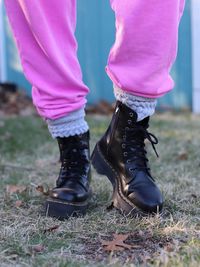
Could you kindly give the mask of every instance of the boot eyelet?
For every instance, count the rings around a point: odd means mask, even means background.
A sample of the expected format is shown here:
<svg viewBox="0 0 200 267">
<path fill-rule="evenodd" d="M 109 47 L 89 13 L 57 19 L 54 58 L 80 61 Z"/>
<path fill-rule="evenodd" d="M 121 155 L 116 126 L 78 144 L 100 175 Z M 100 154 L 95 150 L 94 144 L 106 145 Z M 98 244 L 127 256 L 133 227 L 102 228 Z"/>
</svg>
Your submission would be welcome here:
<svg viewBox="0 0 200 267">
<path fill-rule="evenodd" d="M 122 148 L 125 148 L 127 146 L 124 144 L 122 144 Z"/>
<path fill-rule="evenodd" d="M 122 154 L 126 157 L 127 156 L 127 152 L 125 152 Z"/>
<path fill-rule="evenodd" d="M 133 117 L 133 113 L 131 112 L 129 113 L 130 117 Z"/>
<path fill-rule="evenodd" d="M 129 130 L 130 128 L 129 127 L 125 127 L 125 130 Z"/>
<path fill-rule="evenodd" d="M 129 159 L 125 162 L 130 163 L 130 160 Z"/>
<path fill-rule="evenodd" d="M 131 120 L 128 120 L 128 121 L 129 126 L 132 122 Z"/>
<path fill-rule="evenodd" d="M 126 135 L 123 135 L 123 139 L 125 142 L 126 138 Z"/>
<path fill-rule="evenodd" d="M 133 168 L 129 168 L 129 171 L 132 172 L 133 172 Z"/>
</svg>

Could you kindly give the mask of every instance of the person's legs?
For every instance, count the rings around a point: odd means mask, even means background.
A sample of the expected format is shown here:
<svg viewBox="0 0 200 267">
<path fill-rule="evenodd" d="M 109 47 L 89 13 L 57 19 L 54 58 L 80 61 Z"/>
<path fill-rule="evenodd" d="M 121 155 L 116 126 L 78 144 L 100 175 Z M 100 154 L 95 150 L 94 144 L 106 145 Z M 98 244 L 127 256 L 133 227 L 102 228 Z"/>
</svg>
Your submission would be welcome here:
<svg viewBox="0 0 200 267">
<path fill-rule="evenodd" d="M 32 94 L 34 103 L 40 115 L 45 118 L 52 119 L 60 118 L 71 112 L 82 108 L 86 102 L 85 96 L 88 92 L 88 88 L 82 83 L 82 75 L 79 63 L 77 57 L 77 44 L 74 35 L 76 24 L 76 0 L 51 0 L 47 2 L 46 0 L 33 1 L 25 0 L 6 0 L 5 3 L 8 16 L 17 42 L 23 68 L 26 77 L 33 86 Z"/>
<path fill-rule="evenodd" d="M 157 102 L 157 98 L 165 94 L 173 88 L 174 83 L 170 75 L 170 70 L 177 54 L 178 32 L 178 27 L 184 8 L 185 0 L 172 1 L 174 0 L 161 1 L 151 0 L 147 3 L 140 0 L 135 1 L 125 0 L 124 2 L 120 1 L 111 0 L 111 4 L 116 14 L 116 27 L 117 31 L 115 44 L 110 52 L 107 68 L 107 72 L 114 84 L 114 92 L 116 99 L 121 101 L 136 111 L 138 115 L 138 120 L 142 120 L 146 116 L 150 116 L 154 113 Z"/>
<path fill-rule="evenodd" d="M 169 0 L 163 1 L 151 0 L 147 1 L 137 0 L 111 0 L 111 4 L 116 16 L 116 40 L 108 58 L 107 72 L 116 87 L 120 88 L 126 92 L 135 95 L 150 98 L 157 98 L 165 94 L 173 88 L 174 83 L 169 73 L 177 54 L 178 32 L 179 23 L 184 7 L 184 0 Z"/>
<path fill-rule="evenodd" d="M 25 0 L 5 0 L 6 8 L 10 23 L 14 33 L 20 56 L 25 76 L 33 86 L 32 91 L 33 101 L 40 115 L 47 120 L 50 132 L 54 138 L 57 138 L 61 154 L 61 158 L 62 164 L 57 186 L 52 192 L 52 198 L 54 202 L 48 202 L 50 213 L 52 209 L 52 215 L 61 216 L 66 216 L 74 211 L 81 210 L 85 210 L 89 193 L 89 180 L 90 174 L 89 151 L 89 139 L 88 126 L 84 119 L 84 108 L 86 101 L 85 97 L 88 92 L 88 88 L 83 84 L 81 71 L 77 56 L 77 43 L 74 34 L 76 23 L 76 0 L 39 0 L 35 1 Z"/>
<path fill-rule="evenodd" d="M 147 1 L 139 0 L 110 0 L 111 4 L 116 16 L 116 40 L 112 48 L 110 53 L 106 70 L 114 85 L 114 91 L 117 102 L 114 114 L 110 125 L 107 131 L 100 141 L 98 142 L 92 155 L 92 162 L 97 171 L 108 176 L 112 183 L 114 188 L 113 200 L 114 206 L 128 213 L 137 208 L 146 212 L 155 212 L 161 210 L 163 202 L 162 196 L 154 181 L 150 172 L 146 155 L 144 139 L 148 139 L 151 143 L 156 153 L 154 145 L 158 142 L 156 137 L 151 134 L 147 131 L 150 116 L 154 113 L 157 98 L 165 94 L 173 88 L 174 83 L 169 73 L 176 56 L 177 51 L 178 31 L 179 22 L 184 8 L 184 0 L 167 0 L 163 1 L 151 0 Z"/>
</svg>

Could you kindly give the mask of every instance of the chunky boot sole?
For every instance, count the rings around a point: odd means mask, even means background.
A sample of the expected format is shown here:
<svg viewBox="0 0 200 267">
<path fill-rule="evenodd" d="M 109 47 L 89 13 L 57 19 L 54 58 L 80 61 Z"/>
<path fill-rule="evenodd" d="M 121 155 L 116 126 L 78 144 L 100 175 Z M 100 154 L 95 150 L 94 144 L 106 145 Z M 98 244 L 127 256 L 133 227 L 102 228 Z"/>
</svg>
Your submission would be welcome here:
<svg viewBox="0 0 200 267">
<path fill-rule="evenodd" d="M 97 143 L 91 157 L 91 162 L 97 173 L 107 176 L 113 187 L 113 191 L 112 200 L 113 206 L 119 210 L 121 212 L 126 215 L 133 215 L 139 212 L 141 212 L 130 200 L 125 197 L 121 191 L 121 190 L 117 177 L 117 173 L 113 168 L 109 162 L 105 159 L 100 149 L 98 144 Z"/>
<path fill-rule="evenodd" d="M 70 203 L 66 202 L 59 200 L 61 201 L 54 199 L 50 198 L 46 200 L 45 207 L 45 215 L 47 216 L 54 217 L 61 220 L 67 219 L 70 217 L 81 216 L 85 215 L 86 212 L 88 207 L 88 201 L 87 201 L 80 203 Z"/>
<path fill-rule="evenodd" d="M 119 181 L 118 175 L 114 168 L 112 166 L 105 158 L 100 149 L 98 144 L 96 144 L 95 148 L 92 154 L 91 159 L 92 164 L 95 169 L 99 174 L 107 176 L 113 187 L 113 194 L 112 198 L 113 206 L 122 212 L 123 214 L 128 215 L 146 215 L 149 213 L 155 213 L 155 211 L 144 211 L 140 208 L 134 205 L 123 193 L 120 186 Z"/>
</svg>

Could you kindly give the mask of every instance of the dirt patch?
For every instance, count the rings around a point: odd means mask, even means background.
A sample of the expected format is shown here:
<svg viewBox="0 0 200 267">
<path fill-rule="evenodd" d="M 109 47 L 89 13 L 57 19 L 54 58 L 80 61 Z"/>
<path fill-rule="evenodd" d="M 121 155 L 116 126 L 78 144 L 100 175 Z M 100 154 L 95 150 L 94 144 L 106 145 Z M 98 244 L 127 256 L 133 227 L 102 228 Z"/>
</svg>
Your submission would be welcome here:
<svg viewBox="0 0 200 267">
<path fill-rule="evenodd" d="M 173 238 L 169 237 L 162 237 L 162 240 L 159 236 L 155 236 L 152 231 L 136 231 L 132 233 L 128 233 L 128 237 L 124 244 L 132 245 L 132 249 L 125 249 L 122 251 L 116 251 L 110 252 L 106 251 L 102 245 L 102 239 L 104 240 L 111 241 L 113 237 L 114 233 L 109 234 L 100 238 L 95 238 L 85 237 L 80 239 L 80 242 L 84 242 L 84 246 L 83 246 L 81 251 L 79 251 L 79 255 L 80 255 L 87 260 L 96 262 L 100 262 L 104 261 L 110 257 L 117 258 L 119 262 L 123 263 L 128 263 L 141 264 L 150 263 L 152 258 L 161 256 L 165 252 L 171 252 L 176 251 L 177 245 L 177 241 L 173 240 Z"/>
</svg>

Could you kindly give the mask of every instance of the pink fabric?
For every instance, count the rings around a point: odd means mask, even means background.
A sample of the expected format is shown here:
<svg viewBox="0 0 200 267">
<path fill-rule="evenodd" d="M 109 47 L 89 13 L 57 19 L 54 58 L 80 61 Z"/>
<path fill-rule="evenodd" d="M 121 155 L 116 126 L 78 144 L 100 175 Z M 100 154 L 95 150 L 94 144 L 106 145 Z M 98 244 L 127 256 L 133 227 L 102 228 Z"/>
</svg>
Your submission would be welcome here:
<svg viewBox="0 0 200 267">
<path fill-rule="evenodd" d="M 178 28 L 180 19 L 183 12 L 185 1 L 183 0 L 124 0 L 111 0 L 111 4 L 116 16 L 116 41 L 110 53 L 106 70 L 113 82 L 120 88 L 127 92 L 140 96 L 155 98 L 162 96 L 173 88 L 174 83 L 169 73 L 177 54 L 178 34 Z"/>
<path fill-rule="evenodd" d="M 33 86 L 32 94 L 34 103 L 40 115 L 45 118 L 54 119 L 62 117 L 71 112 L 84 106 L 86 102 L 86 96 L 89 90 L 82 80 L 82 75 L 79 63 L 77 57 L 77 43 L 74 36 L 76 24 L 76 0 L 5 0 L 7 13 L 15 36 L 19 51 L 24 72 L 26 77 Z M 170 69 L 175 59 L 177 51 L 178 29 L 179 22 L 184 8 L 184 0 L 166 0 L 162 1 L 154 0 L 110 0 L 113 9 L 116 15 L 116 41 L 110 53 L 106 70 L 112 81 L 119 87 L 125 91 L 136 95 L 154 98 L 161 96 L 173 88 L 173 81 L 169 74 Z"/>
</svg>

